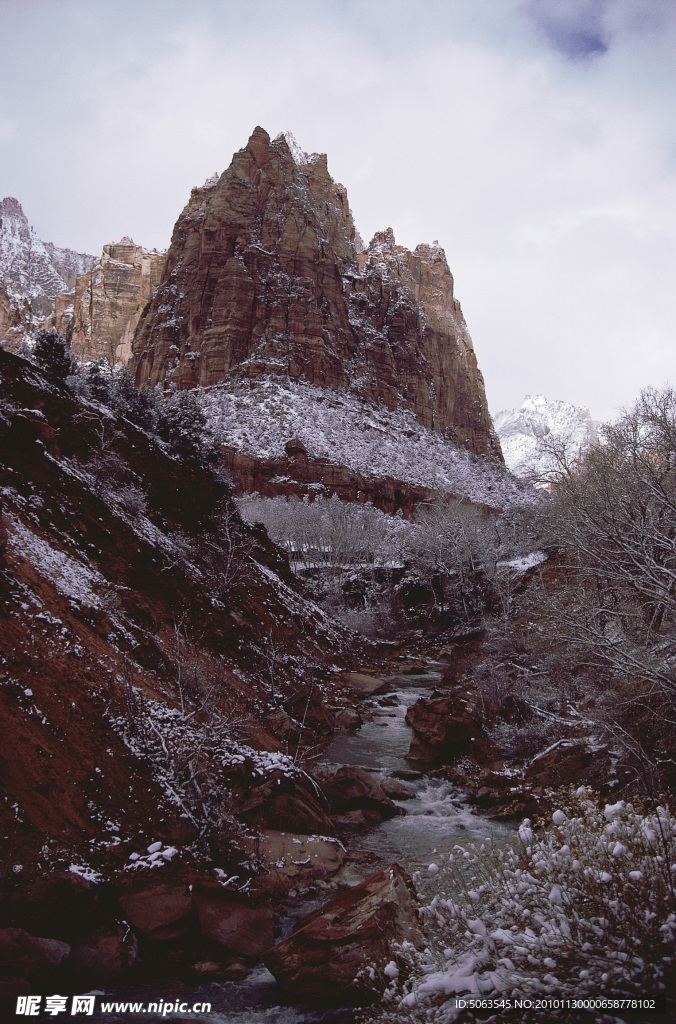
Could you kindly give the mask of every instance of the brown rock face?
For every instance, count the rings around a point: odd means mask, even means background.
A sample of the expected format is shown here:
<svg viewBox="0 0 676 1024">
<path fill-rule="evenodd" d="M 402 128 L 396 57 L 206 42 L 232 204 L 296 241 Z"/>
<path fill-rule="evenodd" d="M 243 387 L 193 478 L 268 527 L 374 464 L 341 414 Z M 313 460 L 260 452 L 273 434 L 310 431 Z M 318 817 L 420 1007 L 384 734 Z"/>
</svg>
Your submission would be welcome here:
<svg viewBox="0 0 676 1024">
<path fill-rule="evenodd" d="M 126 364 L 130 357 L 133 334 L 142 312 L 151 295 L 161 280 L 165 259 L 165 253 L 148 252 L 125 236 L 120 242 L 103 246 L 102 256 L 88 272 L 77 278 L 73 292 L 55 295 L 53 314 L 46 320 L 46 326 L 56 328 L 70 343 L 72 352 L 82 360 L 104 356 L 112 363 Z"/>
<path fill-rule="evenodd" d="M 4 284 L 0 281 L 0 345 L 11 351 L 15 351 L 24 339 L 25 335 L 30 333 L 32 325 L 30 305 L 27 300 L 11 299 Z"/>
<path fill-rule="evenodd" d="M 273 944 L 273 912 L 271 903 L 267 899 L 253 900 L 238 892 L 227 889 L 215 883 L 203 881 L 195 885 L 193 896 L 198 909 L 201 930 L 203 935 L 231 952 L 254 959 L 258 958 Z"/>
<path fill-rule="evenodd" d="M 473 701 L 470 695 L 464 691 L 457 689 L 448 694 L 421 699 L 409 708 L 405 719 L 412 728 L 412 737 L 408 756 L 414 760 L 435 763 L 449 763 L 458 757 L 472 753 L 472 741 L 483 734 L 480 709 Z"/>
<path fill-rule="evenodd" d="M 484 386 L 443 251 L 437 246 L 419 245 L 413 253 L 396 244 L 391 229 L 376 235 L 366 251 L 359 254 L 345 189 L 330 178 L 325 157 L 315 155 L 298 164 L 283 137 L 271 142 L 267 133 L 258 127 L 219 181 L 194 191 L 175 227 L 162 282 L 140 320 L 132 345 L 136 382 L 154 384 L 169 378 L 181 387 L 212 386 L 234 373 L 254 378 L 267 372 L 333 389 L 344 388 L 389 408 L 410 407 L 421 423 L 478 453 L 500 454 L 485 400 Z"/>
<path fill-rule="evenodd" d="M 272 948 L 263 957 L 264 963 L 282 987 L 302 998 L 325 999 L 338 997 L 356 999 L 362 1002 L 375 999 L 385 986 L 382 970 L 391 958 L 391 944 L 407 941 L 419 948 L 424 944 L 417 920 L 417 901 L 409 878 L 398 865 L 392 864 L 358 885 L 351 888 L 315 912 L 300 920 L 289 937 Z M 375 976 L 370 978 L 368 969 L 375 966 Z"/>
</svg>

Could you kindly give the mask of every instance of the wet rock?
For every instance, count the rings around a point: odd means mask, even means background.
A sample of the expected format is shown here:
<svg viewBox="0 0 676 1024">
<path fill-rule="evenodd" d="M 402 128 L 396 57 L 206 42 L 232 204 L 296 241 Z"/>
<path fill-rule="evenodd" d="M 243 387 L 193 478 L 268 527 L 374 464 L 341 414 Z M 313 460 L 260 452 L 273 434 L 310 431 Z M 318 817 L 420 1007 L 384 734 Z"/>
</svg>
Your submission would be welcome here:
<svg viewBox="0 0 676 1024">
<path fill-rule="evenodd" d="M 385 777 L 380 784 L 381 788 L 388 797 L 393 800 L 404 800 L 413 799 L 415 796 L 415 792 L 395 779 L 390 777 Z"/>
<path fill-rule="evenodd" d="M 309 780 L 304 778 L 293 778 L 279 771 L 274 771 L 263 784 L 250 791 L 239 812 L 239 818 L 260 828 L 280 831 L 301 832 L 305 834 L 332 835 L 333 825 Z"/>
<path fill-rule="evenodd" d="M 12 928 L 0 929 L 0 967 L 5 974 L 18 978 L 23 978 L 35 984 L 42 984 L 65 965 L 71 952 L 71 946 L 58 940 L 32 936 L 21 928 Z"/>
<path fill-rule="evenodd" d="M 336 729 L 343 731 L 356 731 L 361 727 L 362 723 L 361 715 L 355 710 L 349 708 L 345 708 L 336 713 L 334 720 Z"/>
<path fill-rule="evenodd" d="M 176 938 L 184 934 L 187 929 L 192 908 L 192 899 L 186 884 L 179 881 L 153 884 L 147 880 L 138 882 L 117 899 L 127 921 L 138 931 L 151 941 L 157 942 Z"/>
<path fill-rule="evenodd" d="M 332 816 L 342 816 L 357 811 L 362 812 L 367 811 L 376 815 L 375 820 L 383 820 L 397 815 L 400 811 L 378 783 L 366 770 L 358 766 L 343 766 L 331 776 L 322 780 L 321 785 L 330 807 Z M 366 815 L 368 821 L 371 815 Z"/>
<path fill-rule="evenodd" d="M 410 879 L 398 865 L 393 864 L 345 892 L 318 910 L 299 921 L 289 937 L 269 950 L 262 959 L 283 989 L 300 998 L 315 999 L 341 998 L 365 1002 L 374 1000 L 383 989 L 385 980 L 382 970 L 391 957 L 391 943 L 408 941 L 419 949 L 425 943 L 418 924 L 417 901 Z M 374 978 L 369 976 L 369 966 L 374 968 Z"/>
<path fill-rule="evenodd" d="M 526 769 L 525 778 L 532 788 L 556 788 L 561 786 L 587 784 L 600 786 L 609 778 L 611 766 L 609 747 L 591 743 L 585 739 L 572 739 L 560 741 L 534 757 Z"/>
<path fill-rule="evenodd" d="M 112 980 L 118 977 L 139 961 L 138 943 L 135 935 L 127 925 L 115 923 L 103 926 L 95 931 L 85 940 L 73 948 L 69 964 L 77 979 L 89 982 L 99 981 L 103 982 Z"/>
<path fill-rule="evenodd" d="M 239 958 L 234 958 L 228 964 L 214 961 L 201 961 L 191 965 L 190 972 L 200 979 L 209 980 L 227 980 L 234 981 L 241 980 L 251 972 L 251 964 Z"/>
<path fill-rule="evenodd" d="M 343 674 L 342 679 L 345 684 L 356 694 L 363 697 L 374 696 L 386 693 L 392 688 L 391 684 L 380 678 L 363 673 L 353 672 L 348 672 Z"/>
<path fill-rule="evenodd" d="M 266 873 L 256 878 L 256 891 L 277 894 L 285 893 L 301 883 L 311 879 L 325 879 L 339 870 L 346 858 L 346 850 L 338 840 L 319 836 L 312 836 L 266 830 L 256 838 L 241 840 L 241 845 L 252 853 L 264 866 Z"/>
<path fill-rule="evenodd" d="M 204 937 L 213 941 L 226 950 L 242 957 L 257 959 L 273 944 L 273 911 L 269 898 L 253 899 L 238 891 L 230 889 L 210 880 L 205 879 L 196 882 L 193 887 L 193 898 L 198 910 L 200 926 Z"/>
<path fill-rule="evenodd" d="M 0 1013 L 7 1012 L 6 1020 L 15 1019 L 15 1014 L 18 997 L 32 993 L 32 987 L 28 981 L 24 978 L 9 976 L 0 978 Z"/>
<path fill-rule="evenodd" d="M 447 764 L 458 758 L 472 753 L 472 743 L 483 735 L 480 710 L 468 692 L 459 688 L 448 693 L 421 699 L 408 709 L 405 720 L 411 725 L 413 733 L 408 757 L 414 760 L 434 764 Z"/>
<path fill-rule="evenodd" d="M 412 781 L 420 779 L 424 777 L 424 773 L 422 771 L 414 769 L 397 769 L 392 772 L 391 777 L 395 779 L 408 780 Z"/>
</svg>

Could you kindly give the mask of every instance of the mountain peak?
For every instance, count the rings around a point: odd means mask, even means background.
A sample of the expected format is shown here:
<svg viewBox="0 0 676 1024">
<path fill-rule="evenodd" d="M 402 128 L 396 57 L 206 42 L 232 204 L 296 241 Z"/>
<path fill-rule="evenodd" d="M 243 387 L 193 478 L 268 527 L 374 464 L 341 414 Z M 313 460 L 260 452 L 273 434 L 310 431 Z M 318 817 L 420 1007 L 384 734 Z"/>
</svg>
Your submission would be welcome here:
<svg viewBox="0 0 676 1024">
<path fill-rule="evenodd" d="M 588 409 L 560 400 L 552 400 L 541 394 L 533 395 L 526 395 L 519 408 L 511 410 L 502 410 L 494 418 L 495 428 L 499 436 L 505 460 L 510 470 L 518 476 L 529 476 L 545 473 L 552 468 L 547 455 L 540 452 L 541 438 L 550 437 L 566 444 L 573 454 L 593 443 L 597 436 L 597 428 Z"/>
<path fill-rule="evenodd" d="M 133 363 L 138 383 L 169 380 L 181 387 L 214 386 L 235 375 L 254 379 L 269 373 L 335 390 L 347 390 L 389 409 L 410 408 L 422 424 L 477 452 L 500 455 L 487 408 L 482 379 L 443 252 L 439 246 L 419 246 L 415 253 L 397 245 L 392 227 L 378 233 L 365 253 L 357 238 L 345 188 L 330 177 L 325 154 L 305 155 L 291 135 L 281 135 L 271 142 L 268 133 L 258 126 L 217 183 L 207 190 L 197 188 L 175 226 L 162 283 L 146 309 L 135 333 Z"/>
</svg>

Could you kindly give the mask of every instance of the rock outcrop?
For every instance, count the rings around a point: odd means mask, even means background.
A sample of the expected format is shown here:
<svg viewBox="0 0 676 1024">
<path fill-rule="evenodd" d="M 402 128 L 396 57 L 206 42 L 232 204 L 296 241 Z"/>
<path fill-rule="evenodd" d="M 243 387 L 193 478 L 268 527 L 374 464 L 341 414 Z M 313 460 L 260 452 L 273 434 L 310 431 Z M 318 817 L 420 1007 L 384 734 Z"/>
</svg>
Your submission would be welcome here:
<svg viewBox="0 0 676 1024">
<path fill-rule="evenodd" d="M 53 312 L 45 324 L 59 331 L 70 344 L 72 353 L 82 360 L 105 356 L 111 364 L 126 364 L 130 357 L 133 334 L 145 306 L 161 279 L 165 261 L 165 254 L 146 250 L 126 236 L 118 242 L 105 245 L 100 258 L 89 271 L 77 277 L 73 291 L 55 295 Z"/>
<path fill-rule="evenodd" d="M 358 885 L 351 888 L 318 910 L 299 921 L 289 937 L 269 950 L 263 957 L 264 963 L 282 987 L 299 997 L 315 999 L 348 998 L 364 1002 L 375 999 L 385 986 L 383 969 L 391 958 L 392 943 L 409 942 L 421 949 L 424 944 L 417 917 L 417 901 L 409 878 L 398 865 L 392 864 Z"/>
<path fill-rule="evenodd" d="M 377 234 L 365 252 L 360 252 L 345 189 L 330 178 L 324 154 L 295 159 L 284 136 L 273 140 L 259 127 L 220 179 L 194 190 L 175 227 L 162 281 L 140 320 L 133 343 L 133 363 L 137 382 L 153 385 L 169 379 L 180 387 L 212 386 L 235 374 L 254 379 L 269 373 L 331 389 L 345 389 L 390 409 L 402 407 L 412 410 L 420 423 L 479 454 L 501 453 L 487 408 L 483 383 L 443 250 L 437 245 L 419 245 L 413 253 L 396 244 L 391 229 Z"/>
<path fill-rule="evenodd" d="M 5 285 L 0 280 L 0 345 L 11 351 L 16 350 L 27 336 L 31 334 L 34 326 L 32 314 L 28 300 L 10 296 Z"/>
<path fill-rule="evenodd" d="M 84 273 L 93 263 L 94 257 L 58 247 L 40 240 L 25 215 L 20 203 L 14 197 L 8 197 L 0 201 L 0 282 L 12 300 L 12 305 L 21 308 L 27 303 L 33 316 L 39 319 L 28 326 L 34 330 L 38 320 L 51 312 L 56 294 L 72 287 L 78 274 Z"/>
</svg>

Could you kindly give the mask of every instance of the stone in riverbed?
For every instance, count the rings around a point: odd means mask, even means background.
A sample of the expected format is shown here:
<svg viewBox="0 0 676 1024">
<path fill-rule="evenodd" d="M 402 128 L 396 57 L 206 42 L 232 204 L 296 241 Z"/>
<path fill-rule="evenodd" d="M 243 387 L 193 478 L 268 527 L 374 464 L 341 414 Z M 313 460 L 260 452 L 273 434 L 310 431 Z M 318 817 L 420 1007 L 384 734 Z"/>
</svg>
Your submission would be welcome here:
<svg viewBox="0 0 676 1024">
<path fill-rule="evenodd" d="M 42 984 L 55 972 L 64 966 L 71 952 L 71 947 L 66 943 L 52 939 L 33 936 L 21 928 L 10 927 L 0 930 L 0 963 L 3 973 L 18 978 L 24 978 L 36 984 Z"/>
<path fill-rule="evenodd" d="M 310 782 L 302 778 L 293 778 L 280 771 L 272 771 L 262 784 L 249 791 L 246 799 L 239 812 L 240 819 L 259 828 L 308 834 L 330 835 L 333 831 L 333 827 L 324 807 L 320 805 L 315 791 Z"/>
<path fill-rule="evenodd" d="M 395 779 L 390 777 L 385 777 L 380 784 L 381 788 L 388 797 L 393 800 L 404 800 L 413 799 L 415 796 L 415 792 Z"/>
<path fill-rule="evenodd" d="M 392 864 L 299 921 L 289 937 L 267 951 L 262 960 L 283 989 L 300 998 L 321 1000 L 337 998 L 363 1002 L 375 1000 L 385 987 L 383 969 L 392 957 L 391 944 L 409 942 L 422 949 L 424 941 L 419 925 L 417 899 L 409 877 L 398 865 Z M 369 967 L 374 967 L 374 978 L 370 977 Z"/>
<path fill-rule="evenodd" d="M 133 927 L 152 941 L 162 941 L 178 937 L 184 933 L 188 925 L 188 917 L 192 909 L 192 899 L 185 882 L 179 881 L 152 883 L 146 879 L 139 882 L 134 882 L 126 892 L 120 896 L 118 902 L 126 918 Z"/>
<path fill-rule="evenodd" d="M 343 674 L 342 679 L 347 686 L 358 695 L 364 697 L 374 696 L 386 693 L 393 688 L 386 680 L 363 673 L 353 672 L 348 672 Z"/>
<path fill-rule="evenodd" d="M 332 775 L 321 782 L 322 789 L 329 803 L 332 816 L 336 818 L 357 811 L 371 813 L 366 815 L 367 820 L 371 817 L 376 821 L 392 817 L 401 812 L 373 777 L 363 767 L 346 765 L 340 768 Z"/>
<path fill-rule="evenodd" d="M 431 764 L 447 764 L 459 757 L 473 754 L 472 743 L 477 748 L 476 740 L 484 736 L 481 718 L 481 709 L 470 694 L 459 687 L 450 692 L 421 699 L 408 709 L 406 719 L 413 732 L 408 758 Z"/>
<path fill-rule="evenodd" d="M 69 965 L 78 980 L 86 982 L 106 982 L 118 978 L 139 961 L 138 945 L 136 937 L 127 925 L 115 922 L 97 929 L 79 944 L 73 947 Z"/>
<path fill-rule="evenodd" d="M 252 900 L 244 894 L 208 880 L 202 880 L 193 885 L 193 898 L 198 910 L 200 926 L 204 936 L 228 951 L 250 959 L 257 959 L 273 944 L 273 911 L 269 899 Z"/>
<path fill-rule="evenodd" d="M 241 839 L 242 846 L 252 853 L 264 866 L 266 873 L 257 877 L 255 884 L 256 892 L 275 894 L 286 893 L 300 883 L 310 880 L 327 878 L 340 869 L 346 857 L 346 850 L 338 840 L 319 836 L 300 835 L 269 830 L 264 830 L 257 838 Z"/>
</svg>

